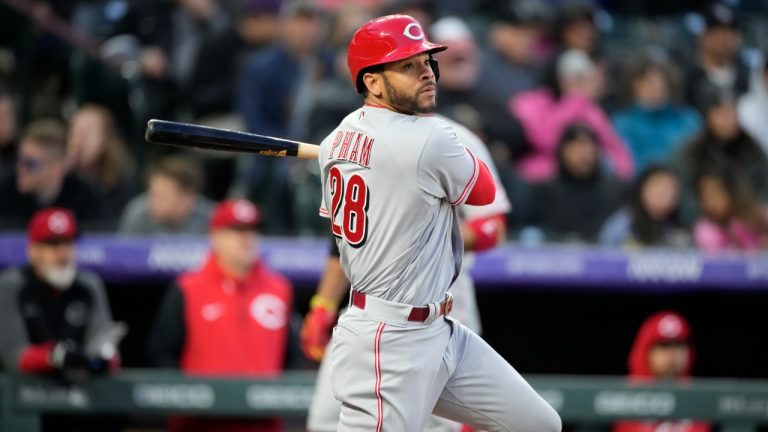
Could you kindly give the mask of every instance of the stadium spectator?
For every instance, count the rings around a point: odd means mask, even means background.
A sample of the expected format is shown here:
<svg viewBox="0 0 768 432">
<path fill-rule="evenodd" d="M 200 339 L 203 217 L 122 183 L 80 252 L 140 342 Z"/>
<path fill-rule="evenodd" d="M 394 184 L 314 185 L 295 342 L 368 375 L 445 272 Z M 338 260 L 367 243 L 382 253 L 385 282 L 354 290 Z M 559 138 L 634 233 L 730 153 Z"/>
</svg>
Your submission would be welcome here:
<svg viewBox="0 0 768 432">
<path fill-rule="evenodd" d="M 349 3 L 338 10 L 331 27 L 331 43 L 334 50 L 334 56 L 331 73 L 325 74 L 313 85 L 302 86 L 296 96 L 296 110 L 294 116 L 294 122 L 304 122 L 298 139 L 304 139 L 310 142 L 319 143 L 326 137 L 328 130 L 332 130 L 349 112 L 360 106 L 360 97 L 350 90 L 350 82 L 346 54 L 348 42 L 356 29 L 371 18 L 370 12 L 357 4 Z"/>
<path fill-rule="evenodd" d="M 22 229 L 36 211 L 42 208 L 54 206 L 70 209 L 78 220 L 84 223 L 97 223 L 102 219 L 103 208 L 101 198 L 96 189 L 75 174 L 70 173 L 66 157 L 66 138 L 65 127 L 60 121 L 53 119 L 40 119 L 34 121 L 26 128 L 20 141 L 15 170 L 0 181 L 0 221 L 0 227 L 7 229 Z"/>
<path fill-rule="evenodd" d="M 698 180 L 698 192 L 701 215 L 694 228 L 695 243 L 698 248 L 707 251 L 739 250 L 744 251 L 755 250 L 768 248 L 768 209 L 755 200 L 747 180 L 737 172 L 721 171 L 703 174 Z"/>
<path fill-rule="evenodd" d="M 740 44 L 739 23 L 733 10 L 723 2 L 710 2 L 703 11 L 704 28 L 698 36 L 698 50 L 694 51 L 694 56 L 690 59 L 690 54 L 682 56 L 684 63 L 687 103 L 703 111 L 707 102 L 702 98 L 707 87 L 714 86 L 734 98 L 736 98 L 748 90 L 749 69 L 739 56 Z"/>
<path fill-rule="evenodd" d="M 673 311 L 660 311 L 647 318 L 640 327 L 630 352 L 628 363 L 630 378 L 637 381 L 676 380 L 684 380 L 689 378 L 694 364 L 694 351 L 690 326 L 683 316 Z M 687 432 L 710 432 L 713 428 L 706 422 L 686 420 L 676 421 L 640 420 L 618 421 L 613 425 L 612 432 L 660 432 L 664 431 Z"/>
<path fill-rule="evenodd" d="M 596 102 L 603 80 L 601 72 L 587 55 L 577 50 L 570 50 L 562 54 L 557 61 L 558 91 L 554 92 L 548 86 L 521 93 L 509 101 L 510 109 L 521 123 L 531 147 L 530 153 L 526 154 L 518 163 L 518 168 L 522 177 L 529 182 L 540 182 L 552 179 L 557 173 L 557 159 L 556 155 L 561 134 L 570 123 L 582 122 L 588 125 L 599 138 L 600 154 L 607 158 L 615 174 L 624 181 L 631 179 L 634 173 L 632 158 L 627 146 L 614 129 L 605 113 Z"/>
<path fill-rule="evenodd" d="M 40 210 L 33 215 L 27 229 L 27 265 L 5 270 L 0 277 L 0 305 L 4 309 L 0 316 L 0 359 L 4 369 L 39 374 L 58 373 L 67 379 L 81 381 L 91 375 L 104 373 L 119 367 L 117 344 L 122 334 L 112 319 L 103 284 L 96 274 L 77 268 L 75 260 L 75 240 L 78 233 L 74 215 L 67 209 L 52 207 Z"/>
<path fill-rule="evenodd" d="M 605 245 L 628 247 L 656 246 L 677 247 L 686 247 L 690 245 L 690 237 L 679 219 L 680 195 L 680 185 L 676 172 L 669 167 L 651 164 L 647 166 L 636 180 L 629 196 L 627 204 L 608 218 L 600 231 L 600 243 Z"/>
<path fill-rule="evenodd" d="M 219 33 L 232 26 L 232 20 L 230 16 L 230 5 L 234 6 L 235 1 L 230 0 L 225 2 L 214 0 L 177 0 L 173 18 L 173 45 L 169 53 L 172 75 L 182 88 L 187 85 L 193 72 L 197 55 L 203 42 L 209 35 Z"/>
<path fill-rule="evenodd" d="M 483 70 L 480 62 L 482 53 L 468 25 L 459 17 L 445 17 L 438 20 L 429 28 L 430 40 L 451 48 L 439 54 L 440 78 L 438 82 L 440 90 L 440 102 L 438 109 L 441 113 L 466 125 L 479 132 L 481 122 L 487 121 L 487 117 L 504 106 L 500 104 L 497 108 L 493 106 L 493 102 L 482 87 L 481 75 Z M 461 111 L 472 110 L 471 114 Z"/>
<path fill-rule="evenodd" d="M 629 146 L 637 172 L 641 171 L 650 163 L 666 160 L 686 140 L 699 131 L 702 125 L 699 115 L 695 110 L 679 105 L 683 94 L 677 94 L 681 89 L 678 72 L 671 63 L 657 55 L 648 54 L 631 61 L 627 68 L 625 80 L 626 107 L 612 117 L 612 122 L 618 133 Z"/>
<path fill-rule="evenodd" d="M 503 102 L 522 91 L 529 90 L 535 87 L 538 83 L 542 65 L 542 59 L 536 56 L 535 45 L 538 35 L 537 26 L 542 18 L 537 12 L 523 7 L 523 2 L 501 1 L 490 18 L 490 24 L 488 28 L 488 45 L 490 50 L 482 52 L 481 63 L 482 78 L 481 82 L 485 89 L 495 91 L 494 95 Z M 444 92 L 441 92 L 441 105 Z"/>
<path fill-rule="evenodd" d="M 210 117 L 228 116 L 236 111 L 235 106 L 237 83 L 237 77 L 242 67 L 245 57 L 270 44 L 278 34 L 278 16 L 281 0 L 238 0 L 235 19 L 233 25 L 209 36 L 202 43 L 200 49 L 196 56 L 190 81 L 185 92 L 193 118 L 210 123 Z"/>
<path fill-rule="evenodd" d="M 323 21 L 318 8 L 307 1 L 298 1 L 284 4 L 279 19 L 280 33 L 276 42 L 247 59 L 241 77 L 238 99 L 238 106 L 245 119 L 248 130 L 262 134 L 281 137 L 291 137 L 291 118 L 293 104 L 297 89 L 305 79 L 317 78 L 314 74 L 322 73 L 330 64 L 320 51 L 320 43 L 322 39 Z"/>
<path fill-rule="evenodd" d="M 134 77 L 137 81 L 131 89 L 134 93 L 133 110 L 134 114 L 139 109 L 142 113 L 141 117 L 154 118 L 171 118 L 177 101 L 178 85 L 172 74 L 172 63 L 174 43 L 174 32 L 178 29 L 173 20 L 177 7 L 176 2 L 160 2 L 145 0 L 127 2 L 124 7 L 112 13 L 120 17 L 112 27 L 113 39 L 107 42 L 121 41 L 125 45 L 124 49 L 126 54 L 130 53 L 129 67 L 134 68 Z M 94 95 L 92 100 L 107 104 L 100 95 Z M 140 94 L 143 99 L 135 100 L 136 94 Z M 127 93 L 123 97 L 131 97 Z M 138 102 L 140 107 L 134 107 Z M 112 110 L 112 103 L 108 105 Z"/>
<path fill-rule="evenodd" d="M 429 30 L 430 40 L 451 48 L 437 55 L 440 68 L 440 77 L 438 84 L 440 91 L 440 100 L 436 111 L 468 127 L 484 139 L 493 149 L 499 163 L 506 162 L 512 158 L 521 156 L 527 149 L 521 125 L 512 118 L 506 106 L 507 98 L 504 91 L 492 77 L 491 65 L 482 65 L 483 51 L 477 43 L 468 25 L 460 17 L 444 17 L 435 22 Z M 504 76 L 503 82 L 518 82 L 511 76 Z"/>
<path fill-rule="evenodd" d="M 201 43 L 207 34 L 214 33 L 224 28 L 228 23 L 227 11 L 222 2 L 211 0 L 182 0 L 170 2 L 160 2 L 149 0 L 130 1 L 112 13 L 121 16 L 113 31 L 116 36 L 132 36 L 138 40 L 140 50 L 136 62 L 139 67 L 141 84 L 135 90 L 140 90 L 144 99 L 141 103 L 146 116 L 150 118 L 171 118 L 179 101 L 179 89 L 188 82 L 193 69 L 195 58 Z"/>
<path fill-rule="evenodd" d="M 148 352 L 151 362 L 158 367 L 179 368 L 186 374 L 196 376 L 275 377 L 284 369 L 288 356 L 292 299 L 292 287 L 286 278 L 273 272 L 260 260 L 255 252 L 257 244 L 257 227 L 260 221 L 259 212 L 253 204 L 245 200 L 227 200 L 218 205 L 210 221 L 210 254 L 202 267 L 181 275 L 168 290 L 157 314 L 148 342 Z M 170 431 L 214 431 L 219 432 L 274 431 L 283 430 L 279 419 L 236 420 L 191 418 L 174 418 L 169 421 Z"/>
<path fill-rule="evenodd" d="M 595 60 L 600 48 L 600 33 L 595 20 L 595 15 L 596 11 L 593 3 L 589 1 L 575 0 L 576 1 L 561 2 L 555 12 L 553 27 L 553 31 L 555 42 L 561 52 L 573 49 L 581 51 L 589 55 Z"/>
<path fill-rule="evenodd" d="M 739 172 L 746 177 L 757 199 L 763 201 L 768 199 L 768 158 L 758 144 L 739 126 L 735 102 L 731 96 L 721 90 L 709 87 L 703 101 L 704 101 L 703 112 L 705 125 L 703 131 L 681 147 L 676 157 L 676 167 L 680 173 L 683 186 L 683 221 L 689 226 L 696 217 L 696 181 L 702 174 L 722 167 L 733 172 Z"/>
<path fill-rule="evenodd" d="M 17 149 L 16 137 L 17 129 L 17 116 L 15 102 L 12 94 L 0 85 L 0 178 L 12 169 L 15 161 Z"/>
<path fill-rule="evenodd" d="M 556 178 L 550 181 L 536 185 L 532 191 L 533 209 L 533 223 L 543 231 L 548 241 L 561 241 L 595 242 L 603 220 L 620 206 L 623 192 L 621 184 L 616 178 L 602 169 L 599 154 L 599 137 L 589 126 L 579 124 L 575 124 L 566 128 L 561 137 L 556 156 L 560 168 Z"/>
<path fill-rule="evenodd" d="M 332 59 L 321 50 L 323 27 L 323 18 L 319 9 L 309 1 L 301 0 L 294 2 L 284 2 L 279 17 L 280 34 L 277 41 L 246 60 L 241 76 L 237 104 L 249 131 L 270 136 L 291 138 L 304 135 L 304 125 L 291 122 L 296 109 L 296 98 L 299 88 L 317 80 L 326 72 L 332 70 Z M 289 161 L 284 158 L 271 158 L 255 157 L 250 159 L 251 166 L 246 170 L 245 179 L 236 181 L 249 186 L 244 195 L 259 204 L 263 211 L 265 232 L 276 233 L 286 232 L 291 228 L 292 207 L 286 197 L 290 196 L 289 183 Z"/>
<path fill-rule="evenodd" d="M 768 154 L 768 121 L 765 120 L 768 118 L 768 51 L 766 51 L 762 69 L 754 71 L 751 78 L 749 92 L 745 94 L 739 99 L 737 108 L 740 122 L 745 131 L 749 133 L 761 146 L 766 154 Z"/>
<path fill-rule="evenodd" d="M 120 219 L 118 231 L 123 234 L 157 235 L 162 234 L 205 234 L 208 229 L 208 221 L 215 204 L 200 194 L 203 181 L 203 174 L 199 166 L 192 159 L 181 156 L 168 156 L 153 164 L 149 171 L 147 192 L 133 198 L 127 205 Z"/>
<path fill-rule="evenodd" d="M 67 143 L 67 156 L 74 171 L 83 178 L 88 180 L 98 188 L 103 199 L 103 215 L 105 222 L 104 228 L 112 230 L 117 227 L 117 221 L 128 201 L 136 194 L 135 165 L 115 126 L 112 114 L 104 107 L 88 104 L 79 109 L 70 121 Z"/>
<path fill-rule="evenodd" d="M 601 34 L 597 25 L 596 16 L 598 12 L 595 3 L 588 0 L 576 0 L 555 4 L 551 16 L 549 30 L 552 44 L 551 53 L 547 59 L 540 76 L 540 84 L 550 88 L 558 99 L 561 95 L 560 80 L 558 66 L 559 57 L 570 49 L 586 54 L 594 63 L 595 67 L 599 69 L 601 74 L 601 84 L 599 90 L 594 96 L 594 100 L 604 100 L 609 86 L 604 82 L 610 79 L 613 74 L 606 74 L 608 59 L 603 56 L 601 42 Z"/>
<path fill-rule="evenodd" d="M 202 40 L 200 48 L 195 57 L 190 79 L 185 86 L 185 98 L 191 102 L 189 108 L 196 123 L 214 127 L 236 130 L 246 130 L 245 119 L 237 109 L 237 97 L 238 79 L 247 59 L 272 44 L 279 35 L 278 16 L 281 5 L 281 0 L 235 0 L 233 23 L 221 31 L 213 32 Z M 207 178 L 202 191 L 205 196 L 216 201 L 224 199 L 234 188 L 242 185 L 233 186 L 238 170 L 246 163 L 238 164 L 238 154 L 211 151 L 213 152 L 196 152 L 202 159 Z"/>
</svg>

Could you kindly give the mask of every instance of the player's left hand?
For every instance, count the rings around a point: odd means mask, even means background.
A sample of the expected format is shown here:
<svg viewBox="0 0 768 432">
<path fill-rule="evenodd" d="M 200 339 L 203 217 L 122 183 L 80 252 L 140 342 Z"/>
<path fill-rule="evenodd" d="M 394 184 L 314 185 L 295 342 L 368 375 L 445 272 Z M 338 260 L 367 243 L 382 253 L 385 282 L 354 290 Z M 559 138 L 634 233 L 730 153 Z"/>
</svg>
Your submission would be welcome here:
<svg viewBox="0 0 768 432">
<path fill-rule="evenodd" d="M 324 355 L 326 347 L 330 340 L 332 329 L 336 322 L 337 318 L 337 312 L 331 308 L 315 305 L 310 310 L 305 317 L 300 335 L 301 348 L 305 355 L 309 358 L 315 361 L 320 361 Z"/>
</svg>

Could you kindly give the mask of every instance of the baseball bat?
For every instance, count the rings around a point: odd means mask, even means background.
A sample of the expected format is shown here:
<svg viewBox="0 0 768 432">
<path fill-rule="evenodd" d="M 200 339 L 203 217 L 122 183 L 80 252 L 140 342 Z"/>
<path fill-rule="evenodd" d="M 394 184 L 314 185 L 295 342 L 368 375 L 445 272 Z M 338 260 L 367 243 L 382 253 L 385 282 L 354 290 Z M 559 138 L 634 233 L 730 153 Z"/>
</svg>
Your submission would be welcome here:
<svg viewBox="0 0 768 432">
<path fill-rule="evenodd" d="M 191 148 L 196 148 L 235 152 L 246 152 L 269 156 L 288 156 L 302 158 L 317 158 L 320 146 L 312 144 L 291 140 L 237 131 L 185 123 L 153 119 L 148 121 L 145 133 L 146 142 Z"/>
</svg>

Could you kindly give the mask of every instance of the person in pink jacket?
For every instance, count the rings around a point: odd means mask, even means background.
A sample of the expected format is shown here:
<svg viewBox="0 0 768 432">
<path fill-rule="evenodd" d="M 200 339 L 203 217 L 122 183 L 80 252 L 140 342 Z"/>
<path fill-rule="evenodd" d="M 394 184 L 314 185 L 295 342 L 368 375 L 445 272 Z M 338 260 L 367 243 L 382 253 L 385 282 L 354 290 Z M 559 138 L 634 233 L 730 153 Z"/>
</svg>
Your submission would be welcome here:
<svg viewBox="0 0 768 432">
<path fill-rule="evenodd" d="M 509 109 L 520 122 L 530 145 L 530 152 L 520 158 L 517 168 L 524 179 L 530 182 L 540 182 L 552 179 L 557 171 L 556 151 L 559 137 L 566 126 L 575 122 L 585 123 L 595 131 L 599 138 L 604 156 L 607 158 L 614 173 L 622 180 L 628 181 L 634 176 L 634 166 L 628 146 L 615 131 L 608 117 L 595 100 L 602 91 L 602 73 L 585 52 L 575 50 L 564 51 L 557 62 L 558 89 L 543 87 L 520 93 L 509 101 Z"/>
<path fill-rule="evenodd" d="M 746 180 L 736 172 L 718 173 L 702 174 L 697 183 L 701 215 L 694 226 L 694 237 L 697 247 L 702 250 L 711 252 L 729 250 L 748 251 L 768 248 L 768 210 L 755 200 Z"/>
</svg>

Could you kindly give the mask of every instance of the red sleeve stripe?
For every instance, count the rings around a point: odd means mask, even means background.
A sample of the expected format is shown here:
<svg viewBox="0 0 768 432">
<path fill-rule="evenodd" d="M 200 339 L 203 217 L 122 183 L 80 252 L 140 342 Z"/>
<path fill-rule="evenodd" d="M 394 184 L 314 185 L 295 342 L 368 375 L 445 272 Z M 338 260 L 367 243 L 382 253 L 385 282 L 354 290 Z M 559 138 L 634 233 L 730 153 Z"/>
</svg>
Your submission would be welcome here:
<svg viewBox="0 0 768 432">
<path fill-rule="evenodd" d="M 462 193 L 457 200 L 449 203 L 455 206 L 461 204 L 465 200 L 469 193 L 472 189 L 479 175 L 479 164 L 477 159 L 472 152 L 468 149 L 466 149 L 472 158 L 474 163 L 473 169 L 473 173 L 468 183 L 465 187 Z"/>
<path fill-rule="evenodd" d="M 381 358 L 380 354 L 381 338 L 385 323 L 379 323 L 375 334 L 374 349 L 374 356 L 375 378 L 374 389 L 377 400 L 377 421 L 376 432 L 381 432 L 383 427 L 384 407 L 384 402 L 381 393 L 381 383 L 382 379 L 381 368 Z"/>
<path fill-rule="evenodd" d="M 322 215 L 329 215 L 329 214 L 328 210 L 323 207 L 320 207 L 319 209 L 319 213 Z"/>
</svg>

